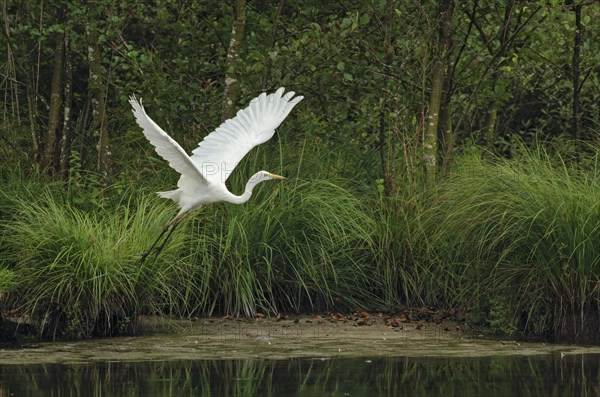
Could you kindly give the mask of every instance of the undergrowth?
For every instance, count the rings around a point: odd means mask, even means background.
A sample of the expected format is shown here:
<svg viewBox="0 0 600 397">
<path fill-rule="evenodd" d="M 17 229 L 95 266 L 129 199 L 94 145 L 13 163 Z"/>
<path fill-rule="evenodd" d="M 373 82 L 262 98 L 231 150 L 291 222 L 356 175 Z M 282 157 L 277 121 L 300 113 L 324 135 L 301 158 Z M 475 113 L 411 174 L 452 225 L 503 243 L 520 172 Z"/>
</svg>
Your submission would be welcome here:
<svg viewBox="0 0 600 397">
<path fill-rule="evenodd" d="M 122 188 L 103 191 L 92 205 L 72 198 L 74 188 L 64 189 L 60 183 L 46 186 L 34 178 L 29 186 L 19 188 L 18 176 L 4 184 L 0 196 L 0 289 L 4 289 L 5 303 L 32 317 L 46 335 L 77 337 L 135 332 L 135 318 L 142 313 L 184 316 L 226 314 L 253 316 L 258 312 L 268 313 L 358 309 L 391 310 L 403 305 L 468 308 L 472 320 L 485 324 L 492 330 L 504 333 L 522 333 L 591 341 L 599 333 L 600 303 L 600 169 L 597 155 L 577 165 L 545 151 L 522 148 L 513 160 L 484 156 L 476 150 L 456 158 L 450 174 L 431 184 L 390 199 L 361 184 L 352 190 L 353 183 L 301 178 L 300 166 L 310 168 L 312 160 L 298 154 L 298 171 L 282 168 L 275 172 L 290 176 L 288 180 L 260 184 L 249 202 L 238 206 L 222 202 L 203 208 L 183 222 L 157 259 L 150 255 L 141 267 L 137 261 L 177 211 L 173 203 L 156 197 L 149 189 Z M 268 151 L 258 151 L 241 170 L 253 169 L 269 157 Z M 238 171 L 229 181 L 237 190 L 249 177 Z M 326 163 L 315 165 L 314 175 L 326 175 Z"/>
</svg>

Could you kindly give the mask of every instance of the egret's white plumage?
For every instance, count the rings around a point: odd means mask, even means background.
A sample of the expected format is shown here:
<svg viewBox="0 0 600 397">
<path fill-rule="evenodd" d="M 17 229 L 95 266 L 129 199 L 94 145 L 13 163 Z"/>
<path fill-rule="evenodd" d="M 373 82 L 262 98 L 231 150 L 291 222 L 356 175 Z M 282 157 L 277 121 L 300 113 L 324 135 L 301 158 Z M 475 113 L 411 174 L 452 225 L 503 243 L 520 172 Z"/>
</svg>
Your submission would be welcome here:
<svg viewBox="0 0 600 397">
<path fill-rule="evenodd" d="M 168 162 L 171 167 L 181 174 L 176 190 L 158 193 L 161 197 L 170 198 L 180 206 L 179 217 L 206 204 L 219 201 L 226 201 L 238 204 L 245 202 L 249 199 L 256 184 L 266 180 L 284 178 L 265 171 L 259 171 L 250 178 L 242 195 L 238 196 L 228 191 L 225 182 L 235 167 L 252 148 L 267 141 L 273 136 L 276 129 L 303 98 L 290 91 L 284 95 L 284 88 L 279 88 L 276 92 L 269 94 L 264 93 L 252 100 L 248 107 L 239 111 L 235 117 L 226 121 L 203 139 L 189 157 L 184 149 L 152 120 L 146 113 L 140 102 L 133 95 L 130 100 L 136 120 L 146 137 L 155 148 L 157 153 Z"/>
<path fill-rule="evenodd" d="M 140 101 L 131 95 L 130 100 L 137 123 L 142 129 L 145 136 L 155 148 L 157 153 L 168 162 L 171 167 L 181 174 L 176 190 L 157 193 L 162 197 L 171 199 L 179 205 L 180 210 L 177 216 L 165 227 L 149 250 L 142 254 L 139 262 L 141 265 L 167 231 L 169 231 L 162 243 L 156 250 L 156 256 L 160 252 L 179 223 L 185 215 L 205 204 L 221 201 L 226 201 L 237 204 L 245 203 L 252 194 L 253 187 L 265 180 L 285 178 L 265 171 L 259 171 L 250 178 L 242 195 L 238 196 L 228 191 L 225 182 L 235 167 L 252 148 L 270 139 L 274 134 L 275 130 L 283 121 L 291 111 L 303 98 L 290 91 L 284 95 L 284 88 L 279 88 L 276 92 L 268 95 L 264 93 L 252 100 L 248 107 L 239 111 L 235 117 L 226 121 L 203 139 L 189 157 L 184 149 L 152 120 L 146 113 Z"/>
</svg>

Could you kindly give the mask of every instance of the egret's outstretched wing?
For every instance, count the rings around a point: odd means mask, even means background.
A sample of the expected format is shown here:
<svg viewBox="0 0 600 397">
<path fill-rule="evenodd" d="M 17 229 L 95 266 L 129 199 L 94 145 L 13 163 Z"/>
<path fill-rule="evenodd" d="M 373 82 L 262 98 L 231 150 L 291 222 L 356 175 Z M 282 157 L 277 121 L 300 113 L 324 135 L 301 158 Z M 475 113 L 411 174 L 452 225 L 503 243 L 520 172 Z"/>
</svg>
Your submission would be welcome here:
<svg viewBox="0 0 600 397">
<path fill-rule="evenodd" d="M 131 96 L 129 101 L 133 108 L 133 112 L 138 125 L 142 128 L 145 136 L 155 148 L 156 152 L 164 159 L 168 162 L 171 167 L 181 174 L 192 177 L 199 178 L 206 180 L 196 165 L 186 153 L 182 147 L 154 122 L 146 113 L 140 102 L 133 96 Z"/>
<path fill-rule="evenodd" d="M 283 95 L 284 91 L 283 86 L 274 93 L 268 95 L 264 93 L 252 100 L 249 106 L 244 109 L 238 111 L 235 117 L 224 122 L 219 127 L 204 138 L 193 152 L 191 157 L 208 181 L 224 183 L 240 160 L 254 147 L 269 140 L 274 134 L 275 130 L 282 122 L 296 105 L 302 100 L 303 96 L 294 97 L 295 92 L 291 91 Z"/>
</svg>

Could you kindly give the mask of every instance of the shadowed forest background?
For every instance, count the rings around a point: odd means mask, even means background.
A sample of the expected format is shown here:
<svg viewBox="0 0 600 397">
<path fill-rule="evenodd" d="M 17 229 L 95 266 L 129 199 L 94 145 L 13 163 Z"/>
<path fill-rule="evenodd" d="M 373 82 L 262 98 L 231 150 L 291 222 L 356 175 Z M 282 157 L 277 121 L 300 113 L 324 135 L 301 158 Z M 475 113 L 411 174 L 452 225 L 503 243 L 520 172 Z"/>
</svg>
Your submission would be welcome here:
<svg viewBox="0 0 600 397">
<path fill-rule="evenodd" d="M 597 341 L 600 329 L 600 2 L 580 0 L 514 1 L 475 0 L 333 1 L 104 1 L 2 1 L 1 70 L 0 315 L 26 315 L 41 335 L 79 337 L 135 332 L 137 314 L 189 316 L 367 309 L 392 311 L 403 306 L 453 308 L 493 332 L 542 336 L 556 340 Z M 154 192 L 175 187 L 177 176 L 153 150 L 135 123 L 127 99 L 130 94 L 143 98 L 148 114 L 190 153 L 200 140 L 260 93 L 283 86 L 305 96 L 271 140 L 249 154 L 229 180 L 232 192 L 239 192 L 250 175 L 262 168 L 289 177 L 284 183 L 263 183 L 244 206 L 217 204 L 205 208 L 180 227 L 160 257 L 139 267 L 136 260 L 178 210 L 173 203 L 156 198 Z"/>
</svg>

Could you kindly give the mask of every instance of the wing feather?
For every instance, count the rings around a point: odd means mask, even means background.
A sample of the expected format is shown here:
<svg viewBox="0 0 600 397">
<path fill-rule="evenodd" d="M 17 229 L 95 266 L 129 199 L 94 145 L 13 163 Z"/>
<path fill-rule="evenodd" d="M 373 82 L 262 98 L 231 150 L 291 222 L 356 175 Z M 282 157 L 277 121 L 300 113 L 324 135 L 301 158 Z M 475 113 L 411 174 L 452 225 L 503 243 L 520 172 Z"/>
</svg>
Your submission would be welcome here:
<svg viewBox="0 0 600 397">
<path fill-rule="evenodd" d="M 195 162 L 186 154 L 185 150 L 147 115 L 141 103 L 141 98 L 139 102 L 134 96 L 130 96 L 129 101 L 132 107 L 137 123 L 142 129 L 145 136 L 155 148 L 156 152 L 164 159 L 168 162 L 171 167 L 181 174 L 195 179 L 200 178 L 204 181 L 207 181 L 197 167 Z"/>
<path fill-rule="evenodd" d="M 264 93 L 253 99 L 245 109 L 239 110 L 234 118 L 227 120 L 207 136 L 192 153 L 191 159 L 208 181 L 224 183 L 235 167 L 252 148 L 270 139 L 274 134 L 275 130 L 289 114 L 294 107 L 302 100 L 303 96 L 294 97 L 295 93 L 291 91 L 283 95 L 284 91 L 283 86 L 274 93 L 268 95 Z"/>
</svg>

